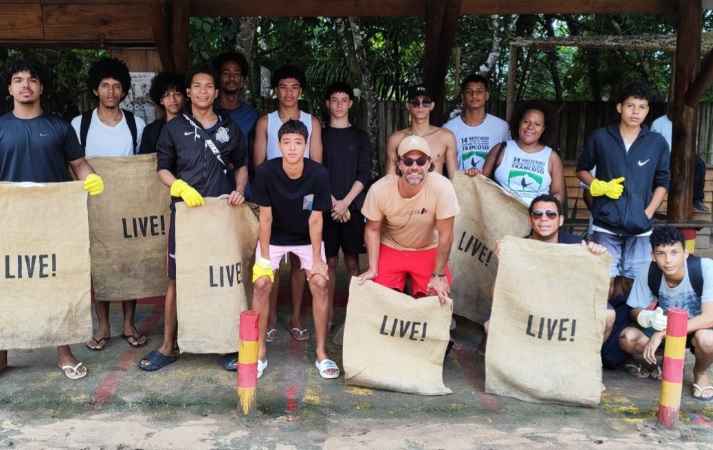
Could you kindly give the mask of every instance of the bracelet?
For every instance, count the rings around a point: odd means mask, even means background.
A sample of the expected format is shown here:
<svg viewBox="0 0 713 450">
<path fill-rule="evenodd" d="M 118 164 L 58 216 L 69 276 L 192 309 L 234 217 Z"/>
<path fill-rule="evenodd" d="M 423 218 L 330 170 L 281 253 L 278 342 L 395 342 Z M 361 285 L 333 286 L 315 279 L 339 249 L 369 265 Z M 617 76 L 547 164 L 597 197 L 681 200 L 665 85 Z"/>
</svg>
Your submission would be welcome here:
<svg viewBox="0 0 713 450">
<path fill-rule="evenodd" d="M 432 272 L 432 277 L 436 278 L 440 278 L 445 277 L 446 274 L 444 273 L 440 273 Z"/>
</svg>

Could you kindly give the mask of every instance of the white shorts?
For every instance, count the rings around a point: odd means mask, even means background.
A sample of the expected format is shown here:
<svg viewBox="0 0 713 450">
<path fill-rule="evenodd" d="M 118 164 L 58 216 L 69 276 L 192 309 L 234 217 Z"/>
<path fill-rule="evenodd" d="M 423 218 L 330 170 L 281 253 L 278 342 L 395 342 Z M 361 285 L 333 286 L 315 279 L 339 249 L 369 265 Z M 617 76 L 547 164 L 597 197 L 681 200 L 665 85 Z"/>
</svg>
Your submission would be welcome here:
<svg viewBox="0 0 713 450">
<path fill-rule="evenodd" d="M 313 266 L 313 259 L 312 244 L 296 246 L 289 246 L 269 245 L 269 250 L 272 270 L 278 270 L 280 265 L 281 259 L 289 253 L 296 255 L 300 259 L 301 269 L 311 270 Z M 323 262 L 326 262 L 324 243 L 322 241 L 320 251 L 321 257 Z M 260 243 L 258 240 L 256 251 L 256 261 L 262 256 L 260 250 Z"/>
</svg>

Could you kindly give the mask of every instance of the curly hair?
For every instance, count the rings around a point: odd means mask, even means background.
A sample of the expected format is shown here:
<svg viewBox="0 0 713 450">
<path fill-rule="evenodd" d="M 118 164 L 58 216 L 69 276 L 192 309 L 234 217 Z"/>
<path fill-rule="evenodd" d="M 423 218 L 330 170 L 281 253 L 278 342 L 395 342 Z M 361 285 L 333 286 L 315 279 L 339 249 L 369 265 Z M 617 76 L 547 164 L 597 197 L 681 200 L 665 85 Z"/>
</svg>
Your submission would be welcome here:
<svg viewBox="0 0 713 450">
<path fill-rule="evenodd" d="M 98 96 L 93 92 L 98 89 L 101 83 L 104 79 L 111 78 L 118 80 L 122 86 L 123 93 L 122 100 L 127 96 L 131 87 L 131 79 L 129 70 L 126 64 L 122 61 L 116 58 L 101 58 L 93 63 L 90 67 L 87 80 L 87 86 L 96 99 Z"/>
<path fill-rule="evenodd" d="M 220 73 L 222 65 L 230 61 L 234 62 L 240 66 L 241 74 L 243 78 L 247 78 L 249 73 L 250 67 L 246 58 L 242 53 L 235 51 L 231 51 L 227 52 L 224 52 L 218 55 L 214 58 L 212 62 L 215 69 L 218 73 Z"/>
<path fill-rule="evenodd" d="M 26 71 L 29 72 L 31 76 L 38 79 L 41 84 L 47 84 L 47 75 L 39 62 L 29 59 L 12 59 L 5 64 L 6 68 L 4 74 L 5 86 L 9 86 L 14 75 L 20 72 Z"/>
<path fill-rule="evenodd" d="M 512 138 L 515 140 L 519 139 L 519 130 L 520 122 L 528 111 L 533 110 L 540 111 L 544 117 L 544 124 L 545 128 L 539 139 L 539 143 L 549 146 L 553 146 L 556 135 L 558 120 L 556 111 L 553 105 L 548 102 L 540 100 L 533 100 L 524 102 L 519 104 L 508 121 Z"/>
<path fill-rule="evenodd" d="M 683 233 L 677 228 L 670 226 L 662 226 L 653 230 L 650 236 L 650 242 L 652 247 L 652 251 L 655 251 L 657 246 L 663 246 L 674 245 L 679 241 L 685 250 L 685 239 Z"/>
<path fill-rule="evenodd" d="M 305 74 L 303 70 L 293 65 L 286 65 L 277 69 L 273 74 L 271 78 L 271 82 L 272 88 L 277 88 L 277 87 L 281 80 L 292 78 L 298 81 L 302 89 L 306 89 L 306 78 Z"/>
<path fill-rule="evenodd" d="M 632 97 L 638 99 L 646 100 L 650 102 L 654 100 L 656 97 L 654 90 L 648 85 L 638 80 L 625 83 L 620 86 L 617 91 L 616 104 L 623 103 L 628 98 Z"/>
<path fill-rule="evenodd" d="M 179 92 L 185 96 L 186 94 L 186 90 L 183 76 L 177 73 L 165 71 L 162 71 L 155 76 L 152 80 L 149 92 L 149 96 L 155 105 L 165 108 L 160 101 L 168 92 L 173 91 Z"/>
<path fill-rule="evenodd" d="M 185 78 L 185 87 L 190 88 L 194 77 L 198 74 L 206 74 L 212 77 L 217 90 L 220 77 L 212 65 L 206 64 L 200 64 L 190 68 Z"/>
<path fill-rule="evenodd" d="M 539 202 L 551 202 L 556 205 L 558 214 L 562 216 L 562 206 L 561 202 L 557 198 L 550 194 L 541 194 L 533 199 L 528 208 L 528 213 L 531 215 L 534 209 L 534 205 Z"/>
</svg>

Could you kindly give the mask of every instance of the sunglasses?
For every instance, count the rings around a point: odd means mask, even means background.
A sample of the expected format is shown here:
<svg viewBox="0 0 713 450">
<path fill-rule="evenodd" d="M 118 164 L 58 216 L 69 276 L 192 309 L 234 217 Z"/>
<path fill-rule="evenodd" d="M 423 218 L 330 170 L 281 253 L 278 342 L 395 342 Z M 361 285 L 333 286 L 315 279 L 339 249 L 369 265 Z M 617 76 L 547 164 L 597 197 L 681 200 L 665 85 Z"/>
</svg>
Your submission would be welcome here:
<svg viewBox="0 0 713 450">
<path fill-rule="evenodd" d="M 541 219 L 545 214 L 549 219 L 553 219 L 558 216 L 558 212 L 550 209 L 549 209 L 545 211 L 541 210 L 537 210 L 533 211 L 530 215 L 533 219 Z"/>
<path fill-rule="evenodd" d="M 404 164 L 408 167 L 410 167 L 415 163 L 419 166 L 424 166 L 427 162 L 429 157 L 423 156 L 416 159 L 413 159 L 408 157 L 404 157 L 402 160 Z"/>
<path fill-rule="evenodd" d="M 417 108 L 421 107 L 428 108 L 432 104 L 432 100 L 428 99 L 425 99 L 420 102 L 417 100 L 413 100 L 409 102 L 412 107 Z"/>
</svg>

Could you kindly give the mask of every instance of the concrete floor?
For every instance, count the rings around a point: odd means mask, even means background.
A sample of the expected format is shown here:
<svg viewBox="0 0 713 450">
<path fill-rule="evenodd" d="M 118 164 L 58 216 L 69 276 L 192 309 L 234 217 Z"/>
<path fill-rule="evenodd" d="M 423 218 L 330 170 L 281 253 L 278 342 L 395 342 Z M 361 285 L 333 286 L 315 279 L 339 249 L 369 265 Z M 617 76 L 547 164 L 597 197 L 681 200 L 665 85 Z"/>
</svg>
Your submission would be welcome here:
<svg viewBox="0 0 713 450">
<path fill-rule="evenodd" d="M 89 368 L 89 376 L 76 382 L 66 379 L 57 367 L 54 348 L 10 351 L 8 369 L 0 375 L 0 448 L 115 449 L 276 448 L 509 448 L 520 445 L 529 448 L 649 448 L 653 445 L 668 448 L 710 448 L 713 443 L 713 403 L 700 402 L 690 397 L 692 357 L 688 353 L 679 425 L 670 431 L 656 426 L 659 382 L 635 379 L 622 370 L 604 372 L 605 391 L 597 408 L 535 404 L 484 393 L 484 358 L 474 351 L 482 336 L 481 326 L 459 317 L 454 336 L 464 349 L 449 353 L 444 366 L 444 383 L 453 390 L 453 395 L 426 397 L 346 386 L 343 376 L 336 380 L 321 380 L 314 366 L 314 339 L 300 343 L 289 337 L 286 327 L 290 309 L 281 306 L 277 340 L 269 346 L 269 366 L 259 383 L 257 409 L 249 418 L 237 411 L 236 374 L 220 369 L 216 355 L 181 355 L 177 362 L 155 373 L 138 370 L 138 360 L 162 341 L 162 298 L 140 300 L 136 321 L 141 331 L 149 336 L 149 344 L 143 349 L 131 349 L 121 337 L 121 312 L 118 304 L 111 307 L 112 337 L 105 351 L 92 353 L 82 344 L 73 345 L 75 355 Z M 341 347 L 330 343 L 329 352 L 342 368 Z M 338 323 L 344 321 L 344 307 L 337 309 Z M 305 310 L 305 319 L 311 329 L 311 310 Z M 283 291 L 280 304 L 287 304 L 287 295 Z"/>
</svg>

